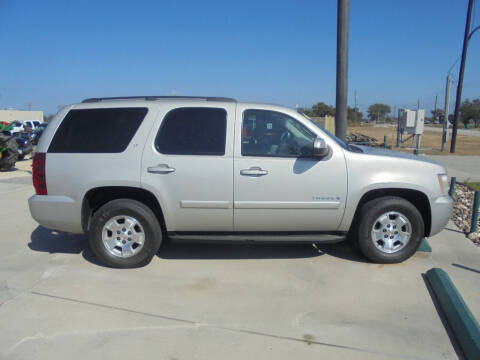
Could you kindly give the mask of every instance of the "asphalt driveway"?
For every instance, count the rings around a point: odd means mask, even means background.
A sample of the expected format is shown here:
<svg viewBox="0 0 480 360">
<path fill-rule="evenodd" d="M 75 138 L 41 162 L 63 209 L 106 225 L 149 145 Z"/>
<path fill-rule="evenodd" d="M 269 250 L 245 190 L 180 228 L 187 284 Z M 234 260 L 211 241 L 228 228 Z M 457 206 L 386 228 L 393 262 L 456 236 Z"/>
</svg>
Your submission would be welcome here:
<svg viewBox="0 0 480 360">
<path fill-rule="evenodd" d="M 118 270 L 100 266 L 88 249 L 85 236 L 58 233 L 38 226 L 29 216 L 27 201 L 33 190 L 28 177 L 0 180 L 0 229 L 2 248 L 0 257 L 0 359 L 240 359 L 251 358 L 274 359 L 454 359 L 460 356 L 421 274 L 433 267 L 441 267 L 449 273 L 473 313 L 480 319 L 480 250 L 451 226 L 430 240 L 434 253 L 418 253 L 407 262 L 397 265 L 379 265 L 367 263 L 345 243 L 318 248 L 308 245 L 166 245 L 149 266 L 140 269 Z"/>
</svg>

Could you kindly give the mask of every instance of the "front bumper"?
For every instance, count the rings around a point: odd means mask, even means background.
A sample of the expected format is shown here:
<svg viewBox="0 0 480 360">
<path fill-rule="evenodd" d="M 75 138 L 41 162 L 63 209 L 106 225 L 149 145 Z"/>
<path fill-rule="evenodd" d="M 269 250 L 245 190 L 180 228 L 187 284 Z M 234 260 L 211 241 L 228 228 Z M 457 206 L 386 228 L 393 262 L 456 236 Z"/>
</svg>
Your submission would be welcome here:
<svg viewBox="0 0 480 360">
<path fill-rule="evenodd" d="M 432 236 L 442 231 L 448 222 L 451 216 L 453 208 L 453 198 L 447 195 L 436 198 L 434 201 L 430 203 L 431 207 L 431 227 L 429 236 Z"/>
</svg>

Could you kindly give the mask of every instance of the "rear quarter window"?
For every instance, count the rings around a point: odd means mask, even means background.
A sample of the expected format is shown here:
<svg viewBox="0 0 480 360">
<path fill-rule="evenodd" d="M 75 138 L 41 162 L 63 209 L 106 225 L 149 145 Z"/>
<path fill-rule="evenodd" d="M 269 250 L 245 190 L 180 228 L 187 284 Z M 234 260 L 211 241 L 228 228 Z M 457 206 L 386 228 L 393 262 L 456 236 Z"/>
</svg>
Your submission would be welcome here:
<svg viewBox="0 0 480 360">
<path fill-rule="evenodd" d="M 225 154 L 227 114 L 226 110 L 222 108 L 192 107 L 172 109 L 165 117 L 156 138 L 155 143 L 156 148 L 161 154 L 182 155 L 207 155 L 222 156 Z"/>
<path fill-rule="evenodd" d="M 84 109 L 70 110 L 65 117 L 55 134 L 48 150 L 51 153 L 119 153 L 124 151 L 135 134 L 147 113 L 149 109 L 142 107 L 137 107 L 133 108 L 118 108 Z"/>
</svg>

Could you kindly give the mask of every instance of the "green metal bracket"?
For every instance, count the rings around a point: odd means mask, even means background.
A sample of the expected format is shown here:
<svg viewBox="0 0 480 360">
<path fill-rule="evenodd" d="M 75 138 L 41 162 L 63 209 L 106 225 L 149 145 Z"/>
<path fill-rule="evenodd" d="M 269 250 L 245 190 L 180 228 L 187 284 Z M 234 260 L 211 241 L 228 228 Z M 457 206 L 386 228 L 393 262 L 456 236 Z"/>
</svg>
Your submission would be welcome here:
<svg viewBox="0 0 480 360">
<path fill-rule="evenodd" d="M 449 194 L 452 198 L 455 192 L 456 181 L 456 177 L 452 177 L 451 179 L 449 193 Z"/>
<path fill-rule="evenodd" d="M 478 223 L 478 217 L 480 198 L 480 191 L 475 191 L 473 207 L 472 212 L 471 225 L 470 229 L 470 233 L 474 233 L 477 231 Z"/>
</svg>

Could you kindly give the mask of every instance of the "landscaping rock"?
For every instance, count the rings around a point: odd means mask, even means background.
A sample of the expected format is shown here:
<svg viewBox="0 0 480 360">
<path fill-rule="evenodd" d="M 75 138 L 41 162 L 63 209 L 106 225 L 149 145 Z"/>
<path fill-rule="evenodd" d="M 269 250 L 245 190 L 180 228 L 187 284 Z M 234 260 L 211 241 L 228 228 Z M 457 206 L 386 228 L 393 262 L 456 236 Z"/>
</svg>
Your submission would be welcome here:
<svg viewBox="0 0 480 360">
<path fill-rule="evenodd" d="M 461 183 L 457 183 L 455 188 L 454 199 L 454 207 L 451 219 L 456 225 L 459 229 L 466 233 L 468 238 L 474 242 L 475 244 L 480 246 L 480 232 L 470 233 L 472 213 L 473 211 L 474 191 L 467 186 Z M 480 225 L 478 228 L 480 229 Z"/>
</svg>

